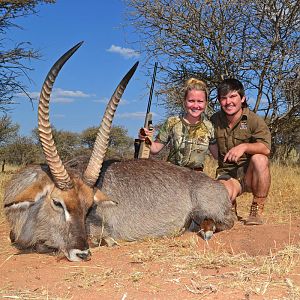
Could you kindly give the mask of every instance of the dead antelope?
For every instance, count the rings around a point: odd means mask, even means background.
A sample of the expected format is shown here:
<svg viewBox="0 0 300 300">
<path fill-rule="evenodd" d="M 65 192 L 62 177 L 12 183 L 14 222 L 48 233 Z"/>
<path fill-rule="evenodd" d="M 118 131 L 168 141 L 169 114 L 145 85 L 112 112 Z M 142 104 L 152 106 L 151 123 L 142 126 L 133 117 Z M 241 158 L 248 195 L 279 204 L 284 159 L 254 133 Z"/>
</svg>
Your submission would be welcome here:
<svg viewBox="0 0 300 300">
<path fill-rule="evenodd" d="M 20 249 L 33 249 L 39 252 L 46 252 L 57 250 L 62 251 L 70 261 L 89 260 L 90 254 L 85 225 L 86 213 L 93 203 L 106 200 L 106 196 L 99 190 L 94 188 L 100 169 L 99 161 L 103 160 L 108 142 L 110 129 L 114 113 L 127 84 L 137 68 L 137 62 L 121 81 L 114 93 L 106 109 L 99 131 L 94 151 L 87 167 L 83 174 L 79 174 L 76 170 L 67 171 L 59 157 L 54 143 L 49 120 L 49 102 L 53 84 L 60 70 L 64 64 L 83 43 L 79 43 L 63 55 L 53 66 L 46 77 L 41 91 L 38 112 L 38 127 L 41 144 L 48 164 L 27 167 L 13 176 L 5 189 L 4 202 L 4 211 L 10 226 L 10 237 L 13 244 Z"/>
<path fill-rule="evenodd" d="M 42 88 L 39 106 L 39 133 L 48 165 L 27 167 L 14 176 L 6 188 L 4 203 L 5 212 L 10 225 L 12 242 L 21 249 L 32 248 L 39 252 L 62 250 L 70 261 L 87 260 L 90 256 L 87 235 L 97 244 L 104 242 L 112 246 L 116 240 L 139 240 L 152 237 L 168 236 L 180 233 L 191 225 L 192 221 L 200 225 L 200 232 L 205 239 L 209 239 L 214 232 L 231 228 L 234 222 L 231 206 L 225 187 L 220 183 L 199 172 L 176 166 L 162 161 L 142 159 L 117 162 L 103 162 L 107 147 L 112 120 L 118 103 L 125 88 L 136 68 L 137 64 L 125 75 L 108 104 L 97 136 L 91 157 L 87 163 L 77 158 L 71 161 L 64 167 L 58 155 L 53 141 L 49 119 L 49 103 L 52 86 L 61 67 L 80 45 L 77 45 L 66 53 L 51 69 Z"/>
</svg>

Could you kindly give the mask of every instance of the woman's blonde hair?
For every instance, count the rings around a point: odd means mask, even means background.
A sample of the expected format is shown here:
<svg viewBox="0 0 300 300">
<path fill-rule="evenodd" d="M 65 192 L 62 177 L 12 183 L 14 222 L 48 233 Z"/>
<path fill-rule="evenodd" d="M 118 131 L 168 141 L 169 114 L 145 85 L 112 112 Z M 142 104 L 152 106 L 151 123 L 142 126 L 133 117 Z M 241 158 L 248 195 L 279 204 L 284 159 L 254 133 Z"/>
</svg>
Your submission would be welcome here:
<svg viewBox="0 0 300 300">
<path fill-rule="evenodd" d="M 192 90 L 195 90 L 204 91 L 206 95 L 206 101 L 208 101 L 208 97 L 209 93 L 208 88 L 205 82 L 201 80 L 195 78 L 191 78 L 187 80 L 186 81 L 183 90 L 184 96 L 184 100 L 186 97 L 188 92 Z"/>
</svg>

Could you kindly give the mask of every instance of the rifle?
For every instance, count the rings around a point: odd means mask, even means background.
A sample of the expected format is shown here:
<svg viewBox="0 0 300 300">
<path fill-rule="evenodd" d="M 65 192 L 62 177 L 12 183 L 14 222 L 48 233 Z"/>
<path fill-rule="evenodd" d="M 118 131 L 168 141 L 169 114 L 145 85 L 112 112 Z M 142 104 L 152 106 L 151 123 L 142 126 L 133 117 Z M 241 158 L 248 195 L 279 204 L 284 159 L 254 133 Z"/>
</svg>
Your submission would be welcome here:
<svg viewBox="0 0 300 300">
<path fill-rule="evenodd" d="M 135 148 L 134 158 L 149 158 L 150 153 L 150 149 L 152 142 L 150 138 L 146 136 L 145 140 L 143 140 L 135 139 L 135 140 L 134 144 Z M 150 90 L 147 109 L 146 114 L 144 125 L 144 128 L 151 130 L 153 129 L 152 120 L 152 113 L 150 112 L 153 93 L 154 85 L 156 77 L 157 66 L 158 64 L 159 63 L 155 62 L 151 85 Z M 142 127 L 141 132 L 143 129 Z"/>
</svg>

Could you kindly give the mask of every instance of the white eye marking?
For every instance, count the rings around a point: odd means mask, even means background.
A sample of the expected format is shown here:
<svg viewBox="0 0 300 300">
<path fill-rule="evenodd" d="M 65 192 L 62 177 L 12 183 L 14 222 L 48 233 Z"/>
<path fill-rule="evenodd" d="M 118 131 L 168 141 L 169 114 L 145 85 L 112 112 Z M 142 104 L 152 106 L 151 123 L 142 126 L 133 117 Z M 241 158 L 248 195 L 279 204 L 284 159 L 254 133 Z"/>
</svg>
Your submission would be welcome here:
<svg viewBox="0 0 300 300">
<path fill-rule="evenodd" d="M 67 209 L 67 208 L 64 202 L 62 201 L 60 202 L 64 209 L 65 217 L 65 218 L 68 223 L 71 219 L 71 216 Z"/>
<path fill-rule="evenodd" d="M 52 201 L 55 206 L 59 208 L 63 209 L 66 221 L 69 222 L 71 220 L 71 216 L 67 209 L 67 208 L 63 200 L 53 198 Z"/>
<path fill-rule="evenodd" d="M 71 219 L 71 217 L 68 211 L 67 212 L 66 206 L 64 210 L 65 214 L 65 218 L 68 223 Z"/>
</svg>

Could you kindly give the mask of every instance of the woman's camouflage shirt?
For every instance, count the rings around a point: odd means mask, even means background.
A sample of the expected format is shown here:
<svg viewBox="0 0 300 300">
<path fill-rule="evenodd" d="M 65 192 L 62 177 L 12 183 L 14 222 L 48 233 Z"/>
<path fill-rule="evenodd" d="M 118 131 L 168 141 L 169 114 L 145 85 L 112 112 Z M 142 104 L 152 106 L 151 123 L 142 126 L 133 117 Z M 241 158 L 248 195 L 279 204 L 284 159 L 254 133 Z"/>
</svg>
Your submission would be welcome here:
<svg viewBox="0 0 300 300">
<path fill-rule="evenodd" d="M 214 129 L 212 124 L 206 117 L 202 117 L 201 121 L 194 125 L 188 123 L 181 117 L 176 116 L 172 117 L 169 117 L 162 126 L 155 140 L 165 145 L 169 144 L 170 151 L 167 160 L 177 165 L 192 168 L 203 168 L 205 157 L 208 151 L 208 146 L 217 142 L 214 135 Z"/>
</svg>

